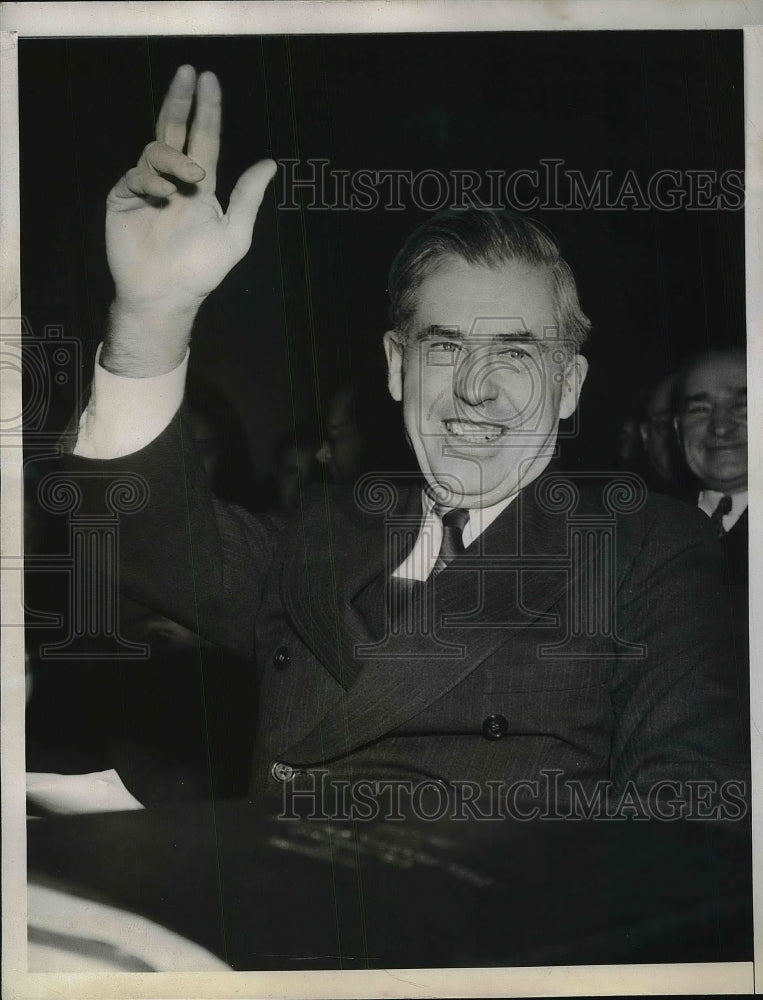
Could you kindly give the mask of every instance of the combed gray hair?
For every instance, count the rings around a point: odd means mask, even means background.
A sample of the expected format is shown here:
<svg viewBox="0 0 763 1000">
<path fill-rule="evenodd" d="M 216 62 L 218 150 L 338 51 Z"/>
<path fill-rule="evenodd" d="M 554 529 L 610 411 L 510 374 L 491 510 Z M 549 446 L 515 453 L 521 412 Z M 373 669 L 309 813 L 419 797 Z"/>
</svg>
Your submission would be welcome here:
<svg viewBox="0 0 763 1000">
<path fill-rule="evenodd" d="M 418 227 L 408 238 L 394 259 L 389 274 L 390 318 L 393 328 L 406 337 L 410 334 L 410 324 L 416 309 L 417 292 L 424 279 L 447 259 L 460 258 L 469 264 L 496 267 L 518 260 L 530 266 L 549 269 L 555 290 L 555 318 L 559 328 L 559 335 L 569 346 L 571 353 L 578 353 L 589 334 L 592 324 L 581 308 L 575 279 L 571 269 L 563 258 L 553 235 L 538 224 L 524 217 L 510 212 L 471 208 L 441 211 Z"/>
</svg>

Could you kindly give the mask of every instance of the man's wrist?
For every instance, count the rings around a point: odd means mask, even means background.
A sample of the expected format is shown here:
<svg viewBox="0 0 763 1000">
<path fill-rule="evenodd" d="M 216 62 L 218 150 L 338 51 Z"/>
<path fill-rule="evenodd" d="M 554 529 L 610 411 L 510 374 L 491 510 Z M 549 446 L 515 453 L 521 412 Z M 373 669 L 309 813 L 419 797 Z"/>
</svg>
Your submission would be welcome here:
<svg viewBox="0 0 763 1000">
<path fill-rule="evenodd" d="M 73 449 L 73 454 L 86 458 L 105 460 L 114 459 L 139 451 L 160 435 L 171 422 L 182 402 L 187 369 L 188 351 L 179 365 L 164 374 L 152 377 L 120 376 L 111 372 L 100 363 L 101 347 L 96 356 L 96 362 L 89 403 L 79 422 L 79 433 Z"/>
<path fill-rule="evenodd" d="M 166 374 L 179 366 L 186 356 L 196 312 L 196 308 L 172 309 L 167 310 L 148 306 L 131 306 L 116 300 L 110 308 L 109 321 L 109 330 L 100 354 L 100 365 L 114 375 L 131 378 L 149 378 Z"/>
</svg>

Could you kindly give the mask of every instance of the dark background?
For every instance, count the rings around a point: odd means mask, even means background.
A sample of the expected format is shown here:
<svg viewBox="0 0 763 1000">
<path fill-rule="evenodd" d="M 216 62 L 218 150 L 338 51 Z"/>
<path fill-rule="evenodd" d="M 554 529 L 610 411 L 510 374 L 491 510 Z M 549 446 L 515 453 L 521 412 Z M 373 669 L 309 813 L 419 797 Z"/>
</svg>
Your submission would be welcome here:
<svg viewBox="0 0 763 1000">
<path fill-rule="evenodd" d="M 617 180 L 632 168 L 644 185 L 655 170 L 742 170 L 744 165 L 742 33 L 710 32 L 590 32 L 130 39 L 22 40 L 19 44 L 23 309 L 36 338 L 49 323 L 82 340 L 85 378 L 103 330 L 111 289 L 103 245 L 103 203 L 109 189 L 153 136 L 153 122 L 175 67 L 185 61 L 220 75 L 224 97 L 223 143 L 217 190 L 223 204 L 240 171 L 261 156 L 329 159 L 332 170 L 537 169 L 541 158 L 559 157 L 590 180 L 598 169 L 612 170 Z M 386 272 L 395 251 L 424 214 L 410 204 L 402 211 L 276 211 L 281 185 L 269 192 L 258 220 L 254 247 L 203 308 L 195 341 L 194 362 L 227 394 L 241 413 L 259 476 L 267 476 L 279 432 L 307 418 L 319 428 L 330 394 L 338 384 L 384 379 L 380 338 L 386 326 Z M 554 229 L 577 277 L 584 309 L 595 324 L 579 435 L 565 446 L 571 463 L 600 466 L 612 461 L 619 426 L 653 377 L 703 347 L 744 344 L 743 211 L 653 211 L 537 211 L 531 214 Z M 76 405 L 71 382 L 51 388 L 48 428 L 62 427 Z"/>
</svg>

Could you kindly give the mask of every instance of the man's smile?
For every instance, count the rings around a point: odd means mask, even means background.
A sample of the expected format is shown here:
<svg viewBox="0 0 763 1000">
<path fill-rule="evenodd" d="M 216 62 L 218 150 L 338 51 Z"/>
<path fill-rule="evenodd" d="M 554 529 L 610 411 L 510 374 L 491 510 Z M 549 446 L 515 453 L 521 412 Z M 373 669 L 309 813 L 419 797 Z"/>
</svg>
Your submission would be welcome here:
<svg viewBox="0 0 763 1000">
<path fill-rule="evenodd" d="M 504 425 L 481 421 L 473 421 L 455 418 L 450 418 L 442 421 L 448 435 L 459 439 L 459 442 L 466 444 L 485 444 L 494 442 L 510 429 Z"/>
<path fill-rule="evenodd" d="M 709 445 L 705 445 L 705 451 L 710 452 L 719 452 L 734 451 L 742 449 L 746 449 L 747 445 L 746 441 L 739 441 L 735 442 L 727 442 Z"/>
</svg>

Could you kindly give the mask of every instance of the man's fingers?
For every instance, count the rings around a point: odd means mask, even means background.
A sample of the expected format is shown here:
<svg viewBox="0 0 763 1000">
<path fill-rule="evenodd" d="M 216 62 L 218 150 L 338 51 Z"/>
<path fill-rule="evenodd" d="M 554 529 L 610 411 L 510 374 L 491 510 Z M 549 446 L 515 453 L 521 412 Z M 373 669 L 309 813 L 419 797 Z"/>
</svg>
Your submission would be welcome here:
<svg viewBox="0 0 763 1000">
<path fill-rule="evenodd" d="M 188 146 L 188 156 L 204 168 L 207 173 L 201 186 L 206 190 L 214 192 L 215 186 L 215 174 L 219 154 L 222 104 L 220 84 L 216 76 L 210 72 L 204 72 L 199 77 L 196 89 L 196 105 L 194 119 L 191 127 Z"/>
<path fill-rule="evenodd" d="M 142 199 L 149 197 L 167 198 L 177 190 L 176 185 L 170 181 L 154 173 L 136 167 L 128 171 L 117 183 L 109 194 L 109 202 L 127 202 L 122 207 L 136 207 L 141 203 L 136 198 Z"/>
<path fill-rule="evenodd" d="M 152 142 L 144 150 L 136 167 L 128 171 L 115 186 L 111 194 L 114 198 L 129 198 L 136 195 L 141 196 L 168 197 L 177 190 L 177 181 L 187 184 L 197 184 L 205 177 L 205 171 L 181 152 L 160 142 Z"/>
<path fill-rule="evenodd" d="M 183 65 L 177 70 L 164 99 L 156 124 L 156 139 L 180 151 L 184 148 L 187 131 L 187 124 L 193 100 L 196 83 L 196 71 L 191 65 Z"/>
<path fill-rule="evenodd" d="M 266 159 L 249 168 L 239 179 L 231 195 L 227 212 L 225 217 L 232 237 L 239 245 L 248 247 L 251 242 L 254 223 L 267 186 L 277 170 L 274 160 Z"/>
<path fill-rule="evenodd" d="M 168 145 L 158 142 L 152 142 L 144 150 L 137 168 L 168 175 L 185 183 L 196 184 L 204 178 L 206 172 L 200 165 L 181 152 Z"/>
<path fill-rule="evenodd" d="M 158 197 L 167 198 L 177 190 L 176 185 L 169 180 L 156 174 L 145 171 L 138 168 L 132 168 L 124 177 L 125 188 L 130 195 Z M 119 186 L 115 192 L 119 197 Z"/>
</svg>

